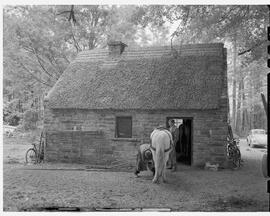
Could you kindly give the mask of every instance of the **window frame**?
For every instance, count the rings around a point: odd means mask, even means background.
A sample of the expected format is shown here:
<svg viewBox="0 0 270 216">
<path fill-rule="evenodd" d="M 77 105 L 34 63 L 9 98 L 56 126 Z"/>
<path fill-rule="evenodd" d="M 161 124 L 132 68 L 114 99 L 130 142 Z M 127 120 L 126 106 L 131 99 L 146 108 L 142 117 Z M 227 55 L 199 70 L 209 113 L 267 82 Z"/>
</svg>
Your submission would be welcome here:
<svg viewBox="0 0 270 216">
<path fill-rule="evenodd" d="M 120 139 L 127 139 L 132 138 L 132 126 L 133 128 L 132 116 L 118 115 L 120 116 L 116 116 L 115 119 L 115 138 Z M 130 119 L 131 123 L 130 130 L 130 137 L 128 136 L 129 137 L 124 136 L 126 137 L 117 136 L 119 135 L 119 130 L 118 132 L 119 126 L 119 119 L 120 119 L 123 118 Z"/>
</svg>

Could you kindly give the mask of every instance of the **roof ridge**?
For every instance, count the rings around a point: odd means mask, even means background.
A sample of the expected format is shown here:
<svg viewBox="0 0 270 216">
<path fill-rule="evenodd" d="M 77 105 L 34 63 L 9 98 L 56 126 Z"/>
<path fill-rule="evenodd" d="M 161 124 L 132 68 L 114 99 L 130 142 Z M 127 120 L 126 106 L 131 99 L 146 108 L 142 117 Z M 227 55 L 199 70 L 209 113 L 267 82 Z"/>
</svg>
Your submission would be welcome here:
<svg viewBox="0 0 270 216">
<path fill-rule="evenodd" d="M 190 44 L 186 44 L 178 45 L 180 44 L 173 45 L 173 48 L 186 48 L 184 49 L 191 48 L 207 48 L 209 49 L 215 47 L 219 48 L 224 47 L 224 43 L 220 43 L 204 43 Z M 170 45 L 165 45 L 163 46 L 154 46 L 136 47 L 132 46 L 130 47 L 126 47 L 124 52 L 127 51 L 131 51 L 148 50 L 164 50 L 164 48 L 168 49 L 172 49 Z M 78 54 L 85 53 L 101 51 L 106 52 L 108 51 L 108 47 L 104 48 L 97 48 L 90 50 L 85 50 L 78 53 Z"/>
<path fill-rule="evenodd" d="M 224 57 L 224 43 L 213 43 L 211 44 L 193 44 L 175 45 L 172 50 L 170 46 L 159 46 L 143 47 L 139 47 L 135 48 L 135 47 L 128 48 L 119 56 L 115 59 L 123 59 L 127 60 L 148 58 L 158 58 L 168 56 L 166 55 L 171 54 L 174 56 L 217 56 Z M 104 60 L 108 61 L 108 59 L 113 57 L 108 57 L 109 53 L 108 49 L 96 48 L 98 49 L 88 50 L 80 52 L 74 60 L 76 62 L 95 62 L 104 61 Z"/>
</svg>

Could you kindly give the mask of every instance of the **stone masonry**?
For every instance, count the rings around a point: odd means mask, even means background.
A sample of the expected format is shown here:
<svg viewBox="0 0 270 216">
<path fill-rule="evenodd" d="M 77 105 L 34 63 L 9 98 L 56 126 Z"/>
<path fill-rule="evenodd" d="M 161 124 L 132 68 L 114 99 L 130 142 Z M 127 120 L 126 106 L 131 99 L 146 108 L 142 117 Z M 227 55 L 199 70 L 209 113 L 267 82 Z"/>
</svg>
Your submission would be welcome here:
<svg viewBox="0 0 270 216">
<path fill-rule="evenodd" d="M 227 112 L 225 112 L 227 99 L 222 99 L 223 108 L 216 110 L 199 111 L 195 110 L 169 111 L 138 111 L 134 110 L 124 111 L 100 110 L 96 111 L 90 110 L 76 110 L 72 109 L 60 110 L 46 110 L 45 128 L 47 132 L 47 143 L 45 151 L 45 158 L 49 161 L 82 162 L 94 164 L 100 164 L 109 163 L 120 158 L 134 165 L 136 159 L 137 147 L 142 143 L 149 143 L 150 134 L 154 128 L 161 124 L 165 125 L 166 121 L 166 117 L 189 117 L 193 119 L 192 156 L 192 165 L 203 165 L 206 161 L 217 162 L 221 163 L 225 161 L 226 153 L 227 121 Z M 132 138 L 115 138 L 115 120 L 116 116 L 132 116 Z M 70 125 L 81 127 L 81 131 L 74 131 L 70 130 Z"/>
<path fill-rule="evenodd" d="M 208 161 L 223 164 L 226 160 L 226 147 L 228 128 L 227 129 L 228 111 L 227 74 L 226 57 L 226 51 L 224 54 L 224 77 L 222 89 L 222 93 L 219 103 L 219 109 L 195 110 L 196 109 L 184 110 L 130 110 L 124 110 L 102 109 L 97 110 L 83 109 L 51 109 L 45 105 L 45 110 L 44 127 L 46 135 L 45 160 L 49 161 L 68 162 L 95 164 L 109 164 L 114 161 L 119 159 L 125 161 L 130 164 L 135 164 L 137 149 L 140 144 L 145 143 L 149 143 L 149 137 L 154 128 L 161 124 L 165 125 L 167 117 L 192 118 L 192 144 L 191 149 L 192 155 L 191 166 L 202 166 Z M 132 138 L 115 138 L 116 116 L 132 116 Z M 215 67 L 214 63 L 211 67 Z"/>
</svg>

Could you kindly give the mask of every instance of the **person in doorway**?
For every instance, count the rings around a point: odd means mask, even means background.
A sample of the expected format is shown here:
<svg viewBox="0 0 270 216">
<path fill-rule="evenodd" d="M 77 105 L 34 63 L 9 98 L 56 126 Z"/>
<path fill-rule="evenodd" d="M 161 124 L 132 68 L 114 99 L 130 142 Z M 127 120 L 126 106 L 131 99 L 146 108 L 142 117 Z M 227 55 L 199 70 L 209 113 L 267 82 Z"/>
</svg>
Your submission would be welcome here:
<svg viewBox="0 0 270 216">
<path fill-rule="evenodd" d="M 172 167 L 168 167 L 172 169 L 172 171 L 176 171 L 177 170 L 176 155 L 176 143 L 178 142 L 179 138 L 179 130 L 175 124 L 175 120 L 174 119 L 170 119 L 169 122 L 169 129 L 171 133 L 173 138 L 173 142 L 172 151 L 170 153 L 169 158 L 169 162 L 171 166 Z"/>
<path fill-rule="evenodd" d="M 185 143 L 185 156 L 187 160 L 190 160 L 190 153 L 191 149 L 190 149 L 191 147 L 190 143 L 191 141 L 190 139 L 191 135 L 191 128 L 190 121 L 186 120 L 185 121 L 184 133 Z"/>
<path fill-rule="evenodd" d="M 184 127 L 183 123 L 181 124 L 180 125 L 178 129 L 179 129 L 179 158 L 177 159 L 181 159 L 182 155 L 183 157 L 184 151 L 184 146 L 183 139 L 184 131 Z"/>
</svg>

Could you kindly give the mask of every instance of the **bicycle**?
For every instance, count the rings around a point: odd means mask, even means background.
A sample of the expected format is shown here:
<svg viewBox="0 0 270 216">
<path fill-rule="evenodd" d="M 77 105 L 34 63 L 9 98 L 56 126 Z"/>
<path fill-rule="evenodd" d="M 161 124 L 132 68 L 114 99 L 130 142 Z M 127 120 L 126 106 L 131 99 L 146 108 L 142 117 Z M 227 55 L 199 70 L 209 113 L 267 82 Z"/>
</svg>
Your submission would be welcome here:
<svg viewBox="0 0 270 216">
<path fill-rule="evenodd" d="M 229 139 L 228 137 L 227 142 L 228 140 L 227 147 L 227 155 L 230 160 L 232 160 L 232 161 L 236 168 L 238 168 L 243 165 L 242 164 L 241 153 L 237 145 L 237 143 L 236 139 Z"/>
<path fill-rule="evenodd" d="M 240 149 L 238 147 L 239 140 L 234 138 L 232 129 L 230 125 L 228 125 L 228 129 L 227 144 L 227 156 L 230 161 L 231 159 L 233 163 L 235 167 L 236 168 L 240 168 L 238 167 L 242 166 L 242 162 Z"/>
<path fill-rule="evenodd" d="M 31 164 L 42 163 L 40 162 L 44 161 L 44 150 L 45 138 L 44 133 L 42 130 L 40 137 L 38 145 L 38 149 L 36 143 L 32 143 L 33 147 L 32 147 L 29 149 L 27 151 L 25 155 L 26 164 L 31 163 Z"/>
</svg>

